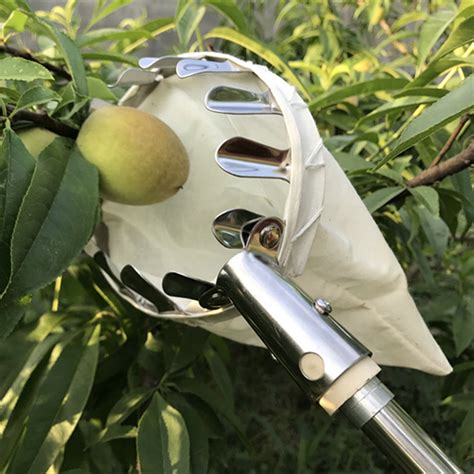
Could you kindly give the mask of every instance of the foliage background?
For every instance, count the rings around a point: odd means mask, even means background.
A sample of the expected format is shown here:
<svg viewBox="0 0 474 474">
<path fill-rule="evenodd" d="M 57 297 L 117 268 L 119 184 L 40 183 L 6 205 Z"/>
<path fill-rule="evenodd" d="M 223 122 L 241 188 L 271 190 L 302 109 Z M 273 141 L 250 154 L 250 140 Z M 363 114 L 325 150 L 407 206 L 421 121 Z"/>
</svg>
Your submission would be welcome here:
<svg viewBox="0 0 474 474">
<path fill-rule="evenodd" d="M 473 467 L 474 413 L 472 342 L 474 334 L 474 256 L 472 251 L 474 210 L 472 180 L 467 167 L 439 182 L 419 182 L 434 160 L 456 160 L 469 146 L 474 129 L 469 115 L 473 105 L 472 61 L 474 8 L 469 2 L 388 0 L 276 2 L 250 1 L 179 1 L 173 16 L 154 18 L 144 10 L 132 18 L 123 13 L 130 0 L 98 0 L 82 21 L 72 0 L 46 11 L 33 11 L 21 0 L 7 0 L 0 5 L 2 37 L 0 44 L 0 99 L 3 112 L 4 144 L 0 161 L 0 257 L 0 326 L 2 333 L 0 375 L 0 470 L 7 472 L 196 472 L 392 472 L 392 466 L 369 446 L 361 434 L 340 418 L 330 419 L 309 404 L 265 351 L 237 345 L 198 330 L 150 320 L 117 298 L 93 263 L 85 257 L 76 257 L 94 225 L 97 197 L 84 201 L 88 218 L 76 207 L 65 208 L 66 196 L 56 208 L 33 181 L 19 197 L 23 202 L 48 201 L 51 214 L 65 211 L 76 219 L 78 242 L 60 245 L 71 232 L 66 225 L 56 230 L 38 208 L 32 208 L 45 235 L 25 227 L 21 212 L 12 213 L 21 232 L 8 233 L 4 195 L 19 161 L 43 178 L 54 175 L 57 189 L 75 189 L 79 195 L 95 196 L 96 177 L 81 160 L 70 139 L 61 139 L 34 163 L 12 131 L 53 120 L 67 137 L 73 137 L 88 113 L 91 97 L 116 102 L 125 90 L 107 87 L 126 66 L 135 65 L 145 48 L 161 37 L 159 55 L 210 47 L 270 65 L 298 88 L 309 104 L 325 142 L 350 177 L 406 271 L 420 310 L 454 367 L 454 373 L 443 380 L 408 370 L 385 368 L 382 377 L 408 411 L 469 471 Z M 29 253 L 30 280 L 15 274 L 15 256 L 29 231 L 39 250 Z M 42 273 L 44 253 L 40 237 L 58 243 L 57 273 Z M 83 177 L 76 190 L 66 170 L 78 166 Z M 26 57 L 18 76 L 5 59 Z M 103 26 L 112 13 L 121 20 L 114 26 Z M 50 281 L 68 266 L 62 278 Z"/>
</svg>

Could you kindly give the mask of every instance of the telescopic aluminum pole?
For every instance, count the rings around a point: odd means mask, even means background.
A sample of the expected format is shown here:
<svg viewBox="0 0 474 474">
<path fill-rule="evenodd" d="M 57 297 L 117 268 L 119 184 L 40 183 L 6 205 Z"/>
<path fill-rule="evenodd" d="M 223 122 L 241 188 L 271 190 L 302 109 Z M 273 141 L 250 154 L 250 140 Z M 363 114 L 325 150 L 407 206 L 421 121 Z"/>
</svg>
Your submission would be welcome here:
<svg viewBox="0 0 474 474">
<path fill-rule="evenodd" d="M 232 258 L 219 273 L 217 286 L 224 291 L 276 358 L 305 392 L 328 412 L 341 411 L 373 441 L 376 446 L 406 472 L 439 473 L 446 474 L 463 472 L 455 464 L 393 399 L 393 395 L 375 375 L 380 369 L 370 358 L 369 351 L 337 323 L 330 315 L 330 305 L 322 300 L 314 301 L 297 286 L 282 275 L 277 267 L 262 257 L 248 251 L 243 251 Z"/>
</svg>

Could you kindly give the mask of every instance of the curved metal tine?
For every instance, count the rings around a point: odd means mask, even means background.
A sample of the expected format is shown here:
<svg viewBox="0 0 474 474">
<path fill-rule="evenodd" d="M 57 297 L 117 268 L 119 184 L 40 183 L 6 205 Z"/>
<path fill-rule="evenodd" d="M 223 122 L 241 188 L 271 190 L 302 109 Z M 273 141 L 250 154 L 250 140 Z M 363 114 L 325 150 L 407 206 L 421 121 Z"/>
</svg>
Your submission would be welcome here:
<svg viewBox="0 0 474 474">
<path fill-rule="evenodd" d="M 216 61 L 196 59 L 181 59 L 176 66 L 176 74 L 181 78 L 185 78 L 204 73 L 219 72 L 242 72 L 242 70 L 238 68 L 229 61 Z"/>
<path fill-rule="evenodd" d="M 182 58 L 178 56 L 165 56 L 161 57 L 146 57 L 140 58 L 138 63 L 140 68 L 145 69 L 162 69 L 169 68 L 175 69 L 177 64 Z"/>
<path fill-rule="evenodd" d="M 234 137 L 224 142 L 218 149 L 216 155 L 216 160 L 218 164 L 223 170 L 232 175 L 240 177 L 253 178 L 264 178 L 281 179 L 289 182 L 289 168 L 288 163 L 289 153 L 289 149 L 285 150 L 276 149 L 270 146 L 241 137 Z"/>
<path fill-rule="evenodd" d="M 262 92 L 255 92 L 240 88 L 225 86 L 218 86 L 209 91 L 206 97 L 205 102 L 207 109 L 213 112 L 229 114 L 282 114 L 280 110 L 273 100 L 270 91 Z"/>
<path fill-rule="evenodd" d="M 199 300 L 203 293 L 215 287 L 212 283 L 205 281 L 192 278 L 176 272 L 170 272 L 165 275 L 162 282 L 163 289 L 167 295 L 176 297 L 189 298 L 187 299 Z"/>
<path fill-rule="evenodd" d="M 97 265 L 101 268 L 120 289 L 128 290 L 121 280 L 117 274 L 117 272 L 112 269 L 112 266 L 104 252 L 98 251 L 93 255 L 93 259 Z"/>
<path fill-rule="evenodd" d="M 262 216 L 246 209 L 237 209 L 239 208 L 225 211 L 217 216 L 212 223 L 212 232 L 215 237 L 224 247 L 232 249 L 240 249 L 244 248 L 244 244 L 242 240 L 242 230 L 249 221 L 262 218 Z"/>
<path fill-rule="evenodd" d="M 122 73 L 118 78 L 115 83 L 108 86 L 111 87 L 122 86 L 141 85 L 153 84 L 156 80 L 157 73 L 136 68 L 129 68 Z"/>
<path fill-rule="evenodd" d="M 159 312 L 174 311 L 178 309 L 172 300 L 169 298 L 145 278 L 131 265 L 126 265 L 120 273 L 120 277 L 123 283 L 155 305 Z"/>
<path fill-rule="evenodd" d="M 162 283 L 164 291 L 170 296 L 181 297 L 196 300 L 203 308 L 210 309 L 217 309 L 231 304 L 229 298 L 219 289 L 213 284 L 209 282 L 189 277 L 179 273 L 171 272 L 165 275 Z"/>
</svg>

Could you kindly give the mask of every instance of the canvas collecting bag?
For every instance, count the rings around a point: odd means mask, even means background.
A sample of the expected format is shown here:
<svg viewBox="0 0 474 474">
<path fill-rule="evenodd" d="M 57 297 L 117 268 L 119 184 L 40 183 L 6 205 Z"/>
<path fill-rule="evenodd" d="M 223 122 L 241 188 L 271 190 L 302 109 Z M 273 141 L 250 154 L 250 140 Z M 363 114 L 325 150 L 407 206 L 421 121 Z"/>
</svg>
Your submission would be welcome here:
<svg viewBox="0 0 474 474">
<path fill-rule="evenodd" d="M 199 53 L 179 56 L 210 61 L 228 61 L 235 70 L 228 72 L 197 74 L 184 78 L 174 74 L 159 77 L 155 85 L 133 86 L 122 101 L 122 105 L 132 106 L 156 115 L 178 134 L 187 151 L 190 162 L 190 175 L 182 190 L 166 201 L 148 206 L 130 206 L 109 202 L 103 203 L 103 221 L 107 229 L 107 250 L 111 263 L 119 270 L 128 264 L 135 266 L 152 284 L 161 289 L 163 276 L 169 272 L 178 272 L 201 280 L 214 281 L 223 265 L 238 251 L 225 248 L 214 238 L 211 227 L 216 216 L 229 209 L 242 208 L 263 216 L 277 216 L 285 221 L 285 229 L 279 252 L 279 262 L 284 272 L 313 298 L 322 297 L 331 303 L 335 319 L 373 352 L 374 360 L 381 364 L 413 368 L 439 375 L 450 373 L 451 367 L 430 333 L 409 294 L 405 275 L 370 214 L 340 167 L 324 146 L 310 112 L 293 87 L 266 68 L 219 53 Z M 215 161 L 216 150 L 223 142 L 237 135 L 282 150 L 289 150 L 289 182 L 277 179 L 242 178 L 226 173 Z M 166 318 L 197 326 L 242 343 L 263 346 L 262 342 L 234 307 L 214 310 L 203 309 L 195 300 L 173 298 L 178 309 L 159 313 L 152 305 L 128 298 L 135 305 L 151 316 Z M 211 89 L 223 85 L 260 93 L 268 93 L 282 114 L 264 114 L 242 115 L 216 113 L 206 108 L 206 97 Z M 101 244 L 97 241 L 89 244 L 88 251 L 93 254 Z"/>
</svg>

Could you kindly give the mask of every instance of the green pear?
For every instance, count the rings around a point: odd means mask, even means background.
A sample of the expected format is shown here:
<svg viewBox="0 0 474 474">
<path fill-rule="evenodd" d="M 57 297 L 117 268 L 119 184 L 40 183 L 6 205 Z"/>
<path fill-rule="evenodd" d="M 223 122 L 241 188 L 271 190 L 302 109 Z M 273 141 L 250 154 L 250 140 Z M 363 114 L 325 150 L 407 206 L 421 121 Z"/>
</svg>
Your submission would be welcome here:
<svg viewBox="0 0 474 474">
<path fill-rule="evenodd" d="M 144 205 L 160 202 L 172 196 L 183 186 L 189 175 L 189 162 L 185 148 L 174 132 L 163 122 L 155 116 L 131 107 L 107 106 L 96 110 L 87 118 L 80 130 L 76 143 L 84 157 L 99 169 L 101 194 L 108 200 L 131 205 Z"/>
<path fill-rule="evenodd" d="M 40 154 L 58 135 L 48 130 L 40 128 L 31 128 L 24 131 L 19 132 L 18 135 L 21 140 L 31 155 L 36 159 Z"/>
</svg>

